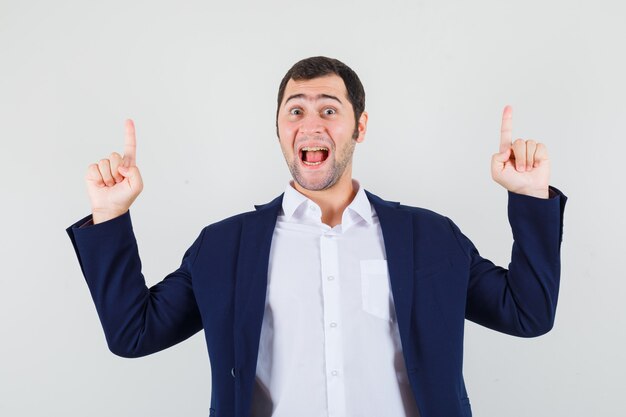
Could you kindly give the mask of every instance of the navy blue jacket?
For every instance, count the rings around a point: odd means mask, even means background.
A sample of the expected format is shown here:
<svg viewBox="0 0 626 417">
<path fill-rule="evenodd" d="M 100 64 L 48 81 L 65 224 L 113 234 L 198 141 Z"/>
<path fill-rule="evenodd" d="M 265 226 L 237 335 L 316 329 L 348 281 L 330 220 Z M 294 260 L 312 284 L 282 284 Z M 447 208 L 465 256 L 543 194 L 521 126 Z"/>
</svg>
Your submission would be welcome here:
<svg viewBox="0 0 626 417">
<path fill-rule="evenodd" d="M 413 394 L 422 417 L 470 417 L 471 411 L 462 373 L 464 323 L 466 319 L 507 334 L 528 337 L 544 334 L 553 327 L 559 286 L 563 211 L 567 197 L 552 187 L 550 200 L 509 193 L 508 213 L 514 239 L 511 264 L 506 270 L 481 257 L 474 246 L 449 219 L 430 211 L 386 201 L 366 191 L 378 215 L 382 229 L 389 273 L 403 353 Z M 256 207 L 256 211 L 244 213 L 207 226 L 184 255 L 180 267 L 151 288 L 146 288 L 129 213 L 96 225 L 79 228 L 90 216 L 79 221 L 67 229 L 94 301 L 110 350 L 123 357 L 138 357 L 159 351 L 182 341 L 204 328 L 212 372 L 211 417 L 249 417 L 265 301 L 269 252 L 274 228 L 282 201 L 282 195 L 267 204 Z"/>
</svg>

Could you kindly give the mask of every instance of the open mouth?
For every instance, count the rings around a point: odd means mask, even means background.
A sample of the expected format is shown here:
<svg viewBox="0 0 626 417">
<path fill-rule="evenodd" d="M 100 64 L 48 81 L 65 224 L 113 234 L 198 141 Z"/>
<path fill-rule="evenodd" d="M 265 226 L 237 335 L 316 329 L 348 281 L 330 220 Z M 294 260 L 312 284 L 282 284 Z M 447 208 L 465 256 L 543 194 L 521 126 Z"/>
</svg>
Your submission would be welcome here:
<svg viewBox="0 0 626 417">
<path fill-rule="evenodd" d="M 329 149 L 325 147 L 303 147 L 300 152 L 300 156 L 303 163 L 308 166 L 314 166 L 322 164 L 328 157 Z"/>
</svg>

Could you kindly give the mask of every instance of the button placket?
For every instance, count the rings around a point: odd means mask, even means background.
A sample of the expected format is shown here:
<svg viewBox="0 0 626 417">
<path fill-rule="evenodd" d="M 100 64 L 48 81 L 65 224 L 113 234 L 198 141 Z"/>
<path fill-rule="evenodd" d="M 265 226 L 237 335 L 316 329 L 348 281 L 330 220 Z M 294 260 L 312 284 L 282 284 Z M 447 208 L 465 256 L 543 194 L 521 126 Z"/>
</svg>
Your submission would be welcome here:
<svg viewBox="0 0 626 417">
<path fill-rule="evenodd" d="M 321 270 L 322 276 L 327 278 L 322 280 L 323 305 L 325 330 L 325 357 L 327 381 L 327 394 L 329 415 L 345 416 L 345 388 L 343 378 L 339 378 L 343 367 L 343 353 L 341 323 L 341 308 L 339 270 L 339 253 L 338 240 L 334 239 L 332 234 L 323 234 L 320 239 Z"/>
</svg>

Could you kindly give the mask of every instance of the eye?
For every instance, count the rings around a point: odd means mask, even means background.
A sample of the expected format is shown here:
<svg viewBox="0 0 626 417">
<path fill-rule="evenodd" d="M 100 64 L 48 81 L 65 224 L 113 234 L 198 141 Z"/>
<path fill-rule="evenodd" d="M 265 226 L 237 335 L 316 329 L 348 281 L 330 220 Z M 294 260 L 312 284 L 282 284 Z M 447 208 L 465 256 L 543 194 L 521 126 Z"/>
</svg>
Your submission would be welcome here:
<svg viewBox="0 0 626 417">
<path fill-rule="evenodd" d="M 294 108 L 289 111 L 290 115 L 300 115 L 302 114 L 302 110 L 299 108 Z"/>
<path fill-rule="evenodd" d="M 336 110 L 333 108 L 327 108 L 323 110 L 323 113 L 326 115 L 332 115 L 336 114 Z"/>
</svg>

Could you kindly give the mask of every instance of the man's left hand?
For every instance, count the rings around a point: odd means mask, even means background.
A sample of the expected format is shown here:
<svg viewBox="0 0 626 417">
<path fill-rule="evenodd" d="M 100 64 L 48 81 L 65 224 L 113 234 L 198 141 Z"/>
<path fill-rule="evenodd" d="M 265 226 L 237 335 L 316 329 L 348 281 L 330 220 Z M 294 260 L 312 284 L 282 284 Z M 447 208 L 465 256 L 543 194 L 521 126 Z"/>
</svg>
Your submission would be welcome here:
<svg viewBox="0 0 626 417">
<path fill-rule="evenodd" d="M 500 152 L 492 155 L 491 168 L 492 178 L 498 183 L 511 192 L 542 198 L 549 198 L 549 190 L 550 163 L 546 146 L 533 140 L 518 139 L 512 142 L 512 107 L 507 105 L 504 109 L 502 120 L 500 147 Z"/>
</svg>

